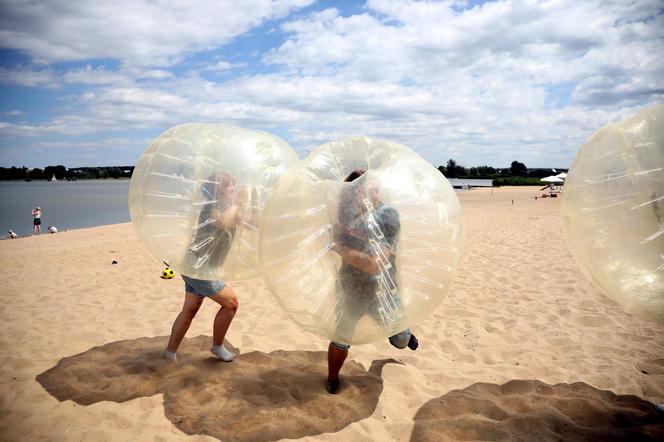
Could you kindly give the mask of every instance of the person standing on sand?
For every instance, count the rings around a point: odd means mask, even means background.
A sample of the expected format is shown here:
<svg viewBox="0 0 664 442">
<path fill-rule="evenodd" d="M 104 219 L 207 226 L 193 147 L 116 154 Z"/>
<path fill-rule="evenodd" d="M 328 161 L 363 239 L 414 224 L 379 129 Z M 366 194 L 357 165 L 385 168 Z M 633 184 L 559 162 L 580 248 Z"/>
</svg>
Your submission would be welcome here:
<svg viewBox="0 0 664 442">
<path fill-rule="evenodd" d="M 227 173 L 210 176 L 202 188 L 204 200 L 209 203 L 204 205 L 199 217 L 198 228 L 188 252 L 190 258 L 196 263 L 204 263 L 208 265 L 221 266 L 232 243 L 236 227 L 240 222 L 240 199 L 243 195 L 241 191 L 238 199 L 235 198 L 235 179 Z M 236 355 L 225 348 L 224 341 L 226 333 L 238 309 L 238 300 L 231 286 L 220 280 L 201 280 L 182 275 L 185 285 L 185 297 L 183 307 L 174 322 L 167 347 L 163 354 L 164 358 L 177 362 L 176 352 L 200 306 L 206 297 L 219 304 L 220 308 L 214 319 L 213 328 L 213 344 L 210 351 L 218 358 L 227 362 L 232 361 Z"/>
<path fill-rule="evenodd" d="M 41 215 L 42 213 L 40 207 L 39 208 L 38 206 L 33 209 L 32 214 L 34 218 L 33 221 L 33 236 L 35 235 L 39 235 L 41 231 Z"/>
<path fill-rule="evenodd" d="M 400 228 L 398 211 L 380 201 L 378 185 L 370 180 L 363 186 L 349 185 L 366 172 L 362 170 L 354 170 L 344 181 L 349 184 L 344 187 L 340 196 L 338 222 L 334 234 L 335 250 L 341 255 L 342 265 L 339 271 L 336 286 L 338 303 L 341 307 L 337 313 L 338 321 L 335 336 L 345 337 L 346 342 L 351 339 L 355 328 L 360 319 L 366 314 L 379 324 L 387 325 L 394 319 L 386 311 L 385 305 L 389 304 L 397 310 L 402 310 L 396 286 L 396 265 L 394 253 Z M 328 348 L 328 376 L 326 382 L 326 390 L 331 394 L 336 394 L 339 388 L 339 374 L 347 356 L 350 345 L 340 342 L 331 341 Z M 409 348 L 414 351 L 419 347 L 418 339 L 407 329 L 389 337 L 390 344 L 399 349 Z M 382 291 L 380 285 L 384 284 L 389 286 L 389 292 L 396 294 L 387 299 L 379 299 L 378 293 Z"/>
</svg>

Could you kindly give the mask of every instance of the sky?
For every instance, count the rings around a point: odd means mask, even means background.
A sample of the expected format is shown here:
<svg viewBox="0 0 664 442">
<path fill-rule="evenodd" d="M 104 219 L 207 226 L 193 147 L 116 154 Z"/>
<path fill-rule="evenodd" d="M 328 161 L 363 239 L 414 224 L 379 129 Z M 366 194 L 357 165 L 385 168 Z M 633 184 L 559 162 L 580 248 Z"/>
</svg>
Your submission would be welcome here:
<svg viewBox="0 0 664 442">
<path fill-rule="evenodd" d="M 360 134 L 404 143 L 437 167 L 451 158 L 465 166 L 508 167 L 514 159 L 532 167 L 569 167 L 579 147 L 600 127 L 632 115 L 648 105 L 664 102 L 664 0 L 436 1 L 371 0 L 366 2 L 297 0 L 176 1 L 162 0 L 85 0 L 0 0 L 0 166 L 37 167 L 62 164 L 67 167 L 133 165 L 151 142 L 169 127 L 190 122 L 226 123 L 271 132 L 288 142 L 301 158 L 320 144 Z"/>
</svg>

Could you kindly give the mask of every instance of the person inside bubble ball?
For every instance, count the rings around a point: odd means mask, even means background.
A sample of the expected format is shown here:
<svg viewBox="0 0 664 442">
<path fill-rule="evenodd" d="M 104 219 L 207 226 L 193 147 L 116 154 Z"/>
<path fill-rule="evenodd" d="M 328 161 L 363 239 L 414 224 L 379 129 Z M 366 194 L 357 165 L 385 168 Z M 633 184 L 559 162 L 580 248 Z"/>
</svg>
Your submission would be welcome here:
<svg viewBox="0 0 664 442">
<path fill-rule="evenodd" d="M 235 198 L 235 180 L 230 174 L 224 172 L 210 176 L 202 186 L 203 208 L 199 216 L 197 228 L 188 251 L 189 258 L 195 267 L 207 262 L 207 265 L 221 266 L 230 248 L 236 228 L 240 221 L 242 203 L 245 193 L 241 191 Z M 231 286 L 220 280 L 201 280 L 182 275 L 185 285 L 185 300 L 181 311 L 174 322 L 168 344 L 163 356 L 177 363 L 176 352 L 190 325 L 205 298 L 209 298 L 219 304 L 220 308 L 215 317 L 213 324 L 213 344 L 210 351 L 218 358 L 227 362 L 232 361 L 236 355 L 225 348 L 224 341 L 226 333 L 238 309 L 238 300 Z"/>
<path fill-rule="evenodd" d="M 368 179 L 364 185 L 345 185 L 340 195 L 338 222 L 333 233 L 336 251 L 340 254 L 342 261 L 336 284 L 338 300 L 337 321 L 335 336 L 346 341 L 351 339 L 357 323 L 366 313 L 379 324 L 385 326 L 400 319 L 403 311 L 396 284 L 395 250 L 400 228 L 399 214 L 395 209 L 384 204 L 380 199 L 380 193 L 376 182 Z M 339 388 L 339 373 L 346 359 L 350 345 L 341 342 L 331 341 L 328 348 L 328 377 L 326 381 L 326 389 L 331 394 L 335 394 Z M 418 346 L 418 341 L 408 328 L 388 338 L 391 344 L 400 349 L 409 348 L 414 351 Z M 364 174 L 365 170 L 355 170 L 346 177 L 344 182 L 351 183 Z"/>
</svg>

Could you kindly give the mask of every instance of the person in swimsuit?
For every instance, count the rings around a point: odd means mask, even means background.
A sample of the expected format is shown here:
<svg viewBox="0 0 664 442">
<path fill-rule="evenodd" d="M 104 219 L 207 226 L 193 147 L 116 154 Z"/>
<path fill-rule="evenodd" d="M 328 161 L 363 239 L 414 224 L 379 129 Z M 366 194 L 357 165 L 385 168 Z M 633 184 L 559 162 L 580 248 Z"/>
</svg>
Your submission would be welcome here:
<svg viewBox="0 0 664 442">
<path fill-rule="evenodd" d="M 189 257 L 195 264 L 221 266 L 232 242 L 236 227 L 240 220 L 240 202 L 235 196 L 235 179 L 228 173 L 219 173 L 210 177 L 202 186 L 204 205 L 199 216 L 197 228 L 188 251 Z M 176 352 L 200 306 L 206 297 L 221 305 L 213 323 L 213 340 L 211 351 L 217 358 L 230 363 L 236 355 L 225 348 L 224 341 L 226 333 L 238 309 L 238 300 L 231 286 L 220 280 L 202 280 L 182 275 L 185 285 L 185 297 L 183 307 L 174 322 L 168 344 L 163 356 L 177 363 Z"/>
<path fill-rule="evenodd" d="M 367 314 L 378 324 L 386 326 L 402 318 L 403 310 L 397 288 L 395 251 L 400 227 L 399 215 L 395 209 L 382 203 L 376 183 L 369 180 L 364 186 L 356 185 L 345 185 L 340 196 L 339 207 L 339 222 L 334 231 L 335 250 L 341 255 L 342 265 L 339 271 L 336 286 L 338 299 L 337 324 L 335 335 L 341 342 L 331 341 L 328 348 L 328 377 L 326 381 L 326 389 L 331 394 L 335 394 L 339 387 L 339 373 L 347 357 L 350 346 L 346 342 L 350 341 L 357 324 L 362 317 Z M 418 349 L 418 341 L 408 328 L 388 338 L 391 344 L 400 349 L 408 347 L 412 350 Z M 344 181 L 349 184 L 364 174 L 364 170 L 355 170 Z"/>
<path fill-rule="evenodd" d="M 39 235 L 41 231 L 41 215 L 42 213 L 40 207 L 35 207 L 32 212 L 33 218 L 34 216 L 33 223 L 33 236 L 35 235 Z"/>
</svg>

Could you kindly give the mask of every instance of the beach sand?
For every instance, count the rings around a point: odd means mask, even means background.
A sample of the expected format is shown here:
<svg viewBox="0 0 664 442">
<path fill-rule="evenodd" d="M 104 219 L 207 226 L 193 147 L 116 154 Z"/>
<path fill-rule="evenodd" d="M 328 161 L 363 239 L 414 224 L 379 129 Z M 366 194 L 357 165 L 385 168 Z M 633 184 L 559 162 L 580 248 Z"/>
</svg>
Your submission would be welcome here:
<svg viewBox="0 0 664 442">
<path fill-rule="evenodd" d="M 475 189 L 458 194 L 464 211 L 464 254 L 450 294 L 426 320 L 413 328 L 421 343 L 418 351 L 397 350 L 385 342 L 353 347 L 343 371 L 342 390 L 335 397 L 324 392 L 327 340 L 300 329 L 281 311 L 261 280 L 231 282 L 241 302 L 226 341 L 241 354 L 232 364 L 213 360 L 209 352 L 212 320 L 218 308 L 206 300 L 182 344 L 177 366 L 160 359 L 172 322 L 182 305 L 183 281 L 159 279 L 163 265 L 148 253 L 128 223 L 0 242 L 0 440 L 277 440 L 282 438 L 316 440 L 655 440 L 664 438 L 664 414 L 655 412 L 654 403 L 664 402 L 664 327 L 630 315 L 585 280 L 566 247 L 559 215 L 560 198 L 534 199 L 540 192 L 534 188 Z"/>
</svg>

